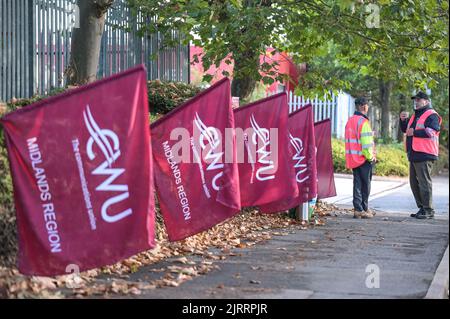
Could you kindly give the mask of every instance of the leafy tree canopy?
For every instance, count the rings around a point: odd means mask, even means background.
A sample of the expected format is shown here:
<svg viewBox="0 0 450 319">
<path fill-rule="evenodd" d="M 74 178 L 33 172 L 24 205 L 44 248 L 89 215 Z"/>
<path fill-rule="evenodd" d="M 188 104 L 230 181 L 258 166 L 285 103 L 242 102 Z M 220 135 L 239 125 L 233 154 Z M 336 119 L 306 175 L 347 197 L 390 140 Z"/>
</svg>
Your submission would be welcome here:
<svg viewBox="0 0 450 319">
<path fill-rule="evenodd" d="M 234 78 L 243 81 L 262 81 L 269 83 L 273 80 L 270 76 L 280 79 L 284 76 L 277 72 L 277 63 L 268 58 L 265 63 L 259 64 L 259 56 L 266 53 L 268 46 L 281 52 L 289 52 L 297 63 L 306 62 L 311 68 L 299 85 L 296 93 L 316 94 L 333 89 L 350 88 L 356 84 L 347 79 L 331 75 L 313 64 L 319 58 L 332 58 L 340 67 L 351 70 L 359 75 L 395 82 L 401 88 L 415 87 L 419 88 L 439 86 L 438 79 L 448 77 L 448 1 L 424 0 L 389 1 L 311 0 L 300 1 L 294 0 L 231 0 L 227 1 L 211 0 L 127 0 L 134 10 L 153 17 L 155 22 L 142 24 L 141 31 L 153 32 L 160 31 L 168 40 L 171 30 L 177 30 L 184 35 L 186 45 L 190 42 L 205 49 L 202 58 L 205 69 L 231 56 L 235 62 Z M 331 46 L 334 54 L 330 57 Z"/>
</svg>

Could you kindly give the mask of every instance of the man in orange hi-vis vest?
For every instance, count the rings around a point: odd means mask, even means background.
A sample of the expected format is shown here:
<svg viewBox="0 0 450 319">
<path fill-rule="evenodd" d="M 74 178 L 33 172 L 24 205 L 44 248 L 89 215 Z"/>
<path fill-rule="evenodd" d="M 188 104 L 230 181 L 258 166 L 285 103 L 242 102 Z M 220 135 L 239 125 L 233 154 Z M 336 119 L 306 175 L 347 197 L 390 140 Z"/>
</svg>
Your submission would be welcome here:
<svg viewBox="0 0 450 319">
<path fill-rule="evenodd" d="M 419 212 L 411 214 L 411 216 L 420 219 L 434 218 L 434 211 L 432 203 L 432 185 L 431 172 L 434 160 L 437 160 L 439 152 L 439 133 L 442 120 L 438 113 L 431 107 L 428 95 L 423 92 L 419 92 L 413 97 L 415 110 L 413 115 L 409 119 L 407 111 L 400 114 L 400 125 L 403 132 L 406 133 L 406 149 L 410 166 L 410 184 Z"/>
<path fill-rule="evenodd" d="M 357 98 L 355 101 L 356 110 L 353 116 L 349 118 L 345 128 L 345 137 L 346 167 L 353 170 L 353 196 L 354 218 L 372 218 L 375 212 L 371 212 L 368 207 L 368 200 L 370 193 L 373 165 L 376 161 L 375 148 L 373 133 L 369 120 L 367 116 L 369 106 L 368 101 L 364 98 Z"/>
</svg>

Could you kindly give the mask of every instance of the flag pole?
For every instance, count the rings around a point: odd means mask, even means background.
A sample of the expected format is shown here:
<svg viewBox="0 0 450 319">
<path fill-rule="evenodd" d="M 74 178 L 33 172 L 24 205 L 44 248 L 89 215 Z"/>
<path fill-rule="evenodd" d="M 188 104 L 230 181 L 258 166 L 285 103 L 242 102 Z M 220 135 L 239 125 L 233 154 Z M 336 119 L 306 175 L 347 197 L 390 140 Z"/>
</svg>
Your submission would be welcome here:
<svg viewBox="0 0 450 319">
<path fill-rule="evenodd" d="M 302 215 L 301 220 L 304 221 L 308 222 L 309 220 L 309 206 L 307 201 L 306 203 L 302 203 L 301 208 Z"/>
</svg>

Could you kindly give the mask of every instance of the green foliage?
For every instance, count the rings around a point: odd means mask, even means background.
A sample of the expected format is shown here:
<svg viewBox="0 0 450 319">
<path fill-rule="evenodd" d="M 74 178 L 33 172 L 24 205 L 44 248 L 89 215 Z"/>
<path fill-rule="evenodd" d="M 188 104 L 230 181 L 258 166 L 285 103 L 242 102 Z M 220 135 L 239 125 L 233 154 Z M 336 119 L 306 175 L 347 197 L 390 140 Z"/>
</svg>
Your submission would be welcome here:
<svg viewBox="0 0 450 319">
<path fill-rule="evenodd" d="M 258 82 L 257 81 L 255 88 L 250 96 L 242 100 L 240 104 L 243 105 L 262 99 L 266 97 L 266 88 L 262 83 Z"/>
<path fill-rule="evenodd" d="M 9 166 L 5 141 L 3 134 L 3 130 L 0 126 L 0 266 L 9 266 L 14 264 L 17 250 L 17 242 L 16 219 L 14 211 L 13 194 L 13 189 Z"/>
<path fill-rule="evenodd" d="M 349 174 L 353 172 L 345 167 L 345 142 L 339 139 L 332 139 L 332 155 L 335 173 L 345 173 Z"/>
<path fill-rule="evenodd" d="M 201 89 L 195 86 L 187 84 L 180 82 L 162 82 L 158 80 L 153 81 L 148 81 L 148 89 L 149 103 L 150 111 L 153 116 L 152 120 L 157 118 L 156 114 L 165 114 L 169 112 L 173 109 L 194 96 L 199 93 Z"/>
<path fill-rule="evenodd" d="M 441 145 L 440 147 L 438 160 L 434 163 L 432 171 L 432 174 L 435 175 L 442 173 L 445 171 L 449 172 L 448 171 L 449 167 L 449 150 L 445 147 Z"/>
<path fill-rule="evenodd" d="M 230 55 L 235 60 L 234 77 L 241 79 L 261 80 L 271 66 L 277 79 L 281 77 L 275 62 L 269 59 L 260 65 L 258 56 L 265 54 L 268 47 L 274 48 L 279 52 L 290 52 L 296 61 L 311 64 L 318 57 L 330 57 L 330 44 L 336 48 L 331 57 L 341 66 L 362 76 L 368 76 L 386 81 L 394 80 L 397 86 L 404 89 L 408 86 L 421 87 L 435 87 L 437 77 L 446 75 L 448 67 L 448 1 L 423 0 L 395 1 L 377 1 L 370 5 L 366 1 L 330 0 L 294 1 L 257 0 L 235 1 L 201 0 L 186 1 L 182 0 L 128 0 L 134 11 L 158 17 L 156 23 L 142 23 L 141 29 L 150 32 L 161 32 L 169 45 L 173 28 L 177 30 L 184 36 L 186 45 L 191 41 L 195 45 L 203 47 L 204 51 L 202 58 L 205 69 L 212 65 L 219 65 L 221 60 Z M 300 82 L 299 93 L 310 95 L 322 94 L 332 89 L 342 89 L 357 82 L 350 83 L 339 77 L 330 77 L 312 64 L 312 68 Z M 374 18 L 374 3 L 379 9 L 379 25 L 374 27 L 367 24 Z M 264 77 L 265 82 L 272 81 Z"/>
<path fill-rule="evenodd" d="M 150 123 L 152 123 L 156 121 L 157 120 L 163 116 L 160 114 L 150 113 L 149 118 Z"/>
<path fill-rule="evenodd" d="M 402 146 L 398 144 L 391 145 L 389 144 L 385 144 L 381 145 L 377 145 L 377 163 L 375 167 L 375 175 L 382 176 L 408 176 L 409 172 L 409 164 L 406 152 Z"/>
<path fill-rule="evenodd" d="M 0 128 L 0 207 L 3 207 L 6 211 L 11 211 L 13 207 L 13 195 L 12 182 L 10 173 L 9 164 L 7 157 L 7 152 L 4 138 L 3 133 L 3 129 Z"/>
<path fill-rule="evenodd" d="M 443 121 L 441 126 L 440 137 L 440 144 L 448 150 L 449 144 L 449 81 L 448 76 L 438 80 L 437 86 L 432 90 L 431 94 L 431 98 L 433 107 L 441 116 Z"/>
</svg>

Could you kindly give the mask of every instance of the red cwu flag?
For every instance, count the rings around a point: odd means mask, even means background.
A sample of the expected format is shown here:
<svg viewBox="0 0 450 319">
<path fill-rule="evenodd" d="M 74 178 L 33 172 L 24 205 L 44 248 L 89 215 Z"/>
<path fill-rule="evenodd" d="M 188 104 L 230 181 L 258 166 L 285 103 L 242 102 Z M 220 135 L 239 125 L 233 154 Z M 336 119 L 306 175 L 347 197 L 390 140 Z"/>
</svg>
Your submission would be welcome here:
<svg viewBox="0 0 450 319">
<path fill-rule="evenodd" d="M 283 211 L 297 206 L 314 198 L 317 196 L 317 180 L 316 157 L 316 149 L 314 131 L 313 109 L 311 105 L 307 105 L 289 115 L 288 123 L 289 127 L 289 136 L 291 152 L 289 165 L 293 166 L 295 173 L 295 178 L 299 192 L 298 197 L 291 197 L 284 200 L 266 205 L 261 207 L 261 212 L 266 213 Z"/>
<path fill-rule="evenodd" d="M 51 276 L 81 271 L 111 264 L 154 246 L 154 205 L 152 185 L 152 168 L 148 118 L 148 106 L 145 68 L 141 66 L 125 72 L 36 103 L 4 116 L 1 120 L 4 127 L 12 173 L 19 239 L 19 269 L 23 274 Z"/>
<path fill-rule="evenodd" d="M 315 132 L 317 152 L 317 166 L 318 188 L 318 199 L 321 199 L 336 196 L 336 191 L 334 179 L 334 171 L 332 155 L 331 138 L 331 121 L 327 119 L 322 121 L 315 123 Z"/>
<path fill-rule="evenodd" d="M 289 160 L 291 153 L 289 147 L 288 118 L 288 107 L 286 94 L 282 93 L 261 100 L 235 110 L 235 116 L 237 147 L 239 166 L 239 175 L 242 206 L 260 206 L 297 197 L 299 192 L 295 180 L 295 171 Z"/>
<path fill-rule="evenodd" d="M 231 106 L 230 83 L 229 79 L 223 79 L 184 104 L 178 107 L 163 118 L 152 124 L 152 140 L 155 169 L 155 180 L 159 202 L 170 241 L 180 240 L 210 228 L 240 211 L 240 201 L 238 167 L 235 159 L 236 155 L 234 135 L 234 119 Z"/>
</svg>

